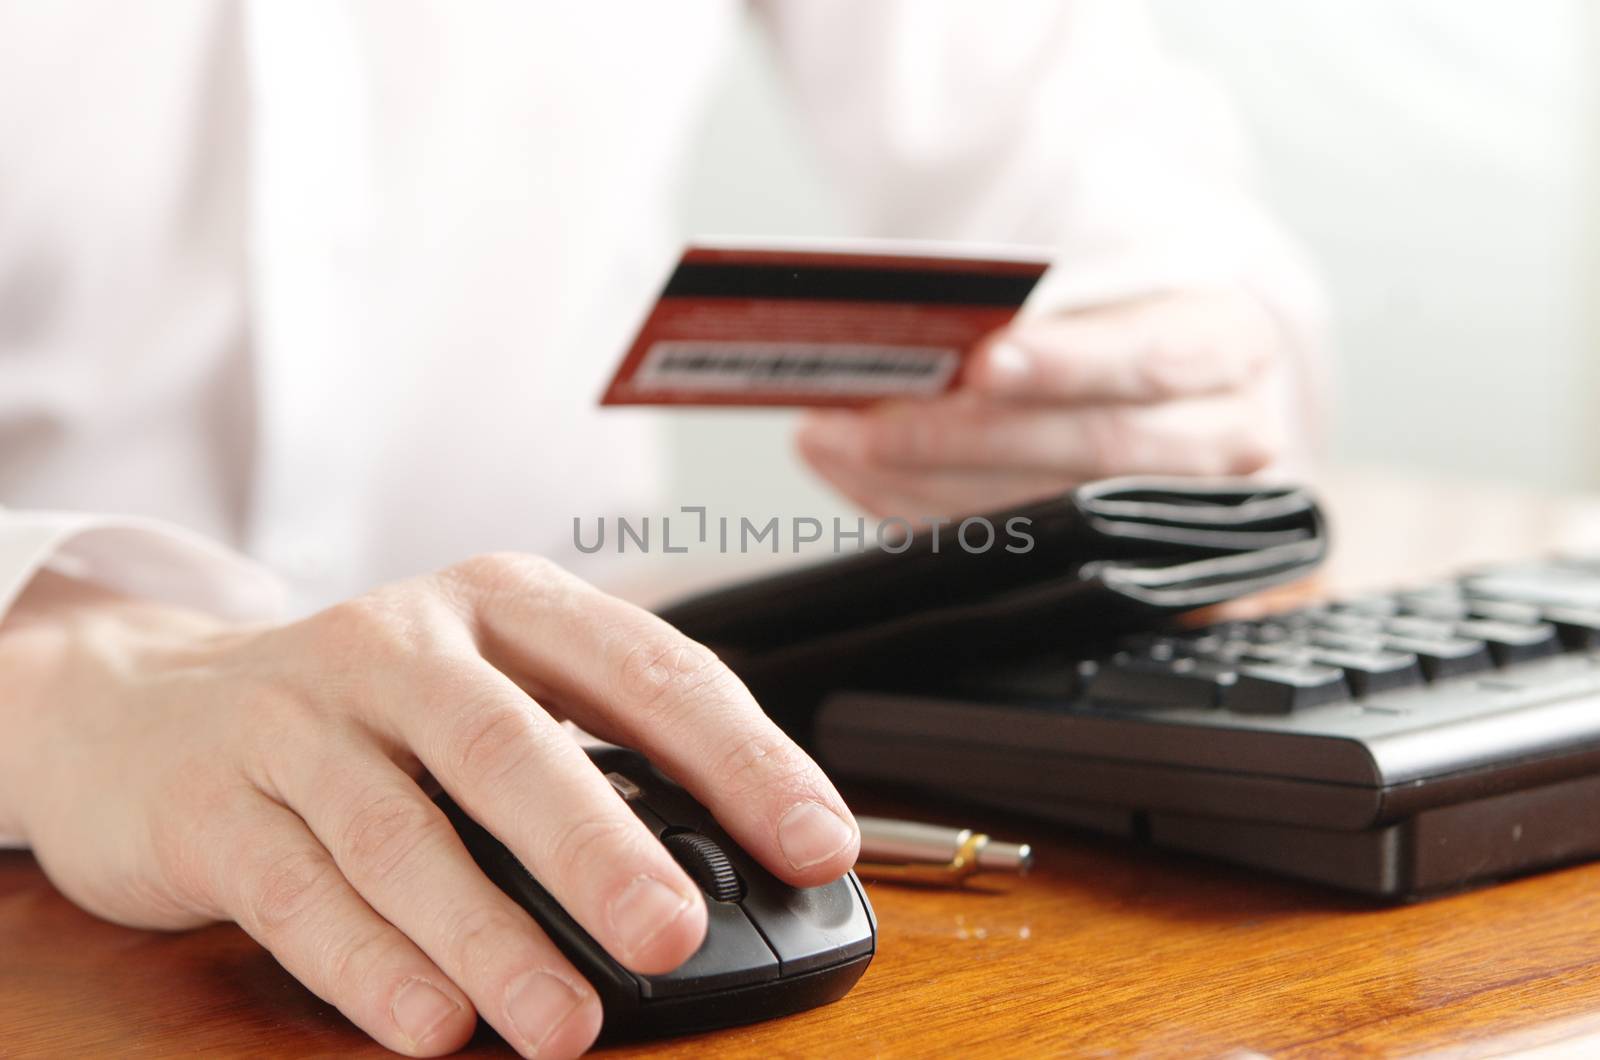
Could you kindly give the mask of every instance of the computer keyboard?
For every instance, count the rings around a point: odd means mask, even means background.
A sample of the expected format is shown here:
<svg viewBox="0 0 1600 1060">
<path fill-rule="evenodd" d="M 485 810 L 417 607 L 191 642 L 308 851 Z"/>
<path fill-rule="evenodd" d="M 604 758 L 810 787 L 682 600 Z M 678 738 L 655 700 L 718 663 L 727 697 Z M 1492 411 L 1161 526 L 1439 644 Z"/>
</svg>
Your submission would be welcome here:
<svg viewBox="0 0 1600 1060">
<path fill-rule="evenodd" d="M 816 751 L 836 776 L 916 787 L 1389 898 L 1416 897 L 1600 855 L 1600 559 L 1569 558 L 1487 568 L 1444 583 L 1340 600 L 1258 620 L 1136 633 L 1090 651 L 1070 650 L 939 675 L 916 687 L 864 688 L 830 694 L 816 717 Z"/>
</svg>

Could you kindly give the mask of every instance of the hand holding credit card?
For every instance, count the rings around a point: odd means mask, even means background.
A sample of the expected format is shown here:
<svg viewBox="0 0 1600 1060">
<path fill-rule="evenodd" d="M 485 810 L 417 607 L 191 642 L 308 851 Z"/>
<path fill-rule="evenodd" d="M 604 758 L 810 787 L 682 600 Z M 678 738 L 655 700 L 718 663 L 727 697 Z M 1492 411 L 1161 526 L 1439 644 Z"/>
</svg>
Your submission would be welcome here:
<svg viewBox="0 0 1600 1060">
<path fill-rule="evenodd" d="M 1260 469 L 1285 456 L 1287 439 L 1305 435 L 1306 407 L 1295 402 L 1286 332 L 1279 319 L 1241 283 L 1156 290 L 1098 303 L 1042 307 L 1013 320 L 1047 268 L 1047 255 L 1039 251 L 914 243 L 778 244 L 703 242 L 687 248 L 602 398 L 606 405 L 764 407 L 813 406 L 797 425 L 797 450 L 818 474 L 865 510 L 879 514 L 958 515 L 1022 503 L 1090 480 L 1130 474 L 1240 476 Z"/>
<path fill-rule="evenodd" d="M 1012 320 L 1049 264 L 1044 252 L 1015 248 L 974 248 L 907 242 L 865 242 L 830 245 L 718 242 L 695 243 L 686 249 L 601 399 L 604 405 L 854 406 L 897 397 L 932 397 L 958 387 L 966 362 L 981 338 Z"/>
</svg>

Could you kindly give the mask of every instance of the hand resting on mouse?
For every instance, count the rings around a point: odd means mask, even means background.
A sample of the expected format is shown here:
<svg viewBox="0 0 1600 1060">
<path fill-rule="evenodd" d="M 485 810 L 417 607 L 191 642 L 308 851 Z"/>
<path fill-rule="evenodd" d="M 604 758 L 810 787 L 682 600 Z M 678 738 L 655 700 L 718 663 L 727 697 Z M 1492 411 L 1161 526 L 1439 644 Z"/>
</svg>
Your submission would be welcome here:
<svg viewBox="0 0 1600 1060">
<path fill-rule="evenodd" d="M 768 720 L 737 678 L 710 653 L 647 612 L 608 596 L 542 559 L 497 554 L 393 585 L 284 626 L 236 628 L 198 614 L 119 597 L 52 573 L 38 575 L 0 628 L 0 834 L 23 835 L 57 886 L 88 911 L 127 925 L 173 930 L 232 919 L 269 949 L 285 968 L 389 1049 L 434 1056 L 462 1046 L 480 1015 L 523 1055 L 570 1056 L 587 1049 L 602 1022 L 596 993 L 517 904 L 481 873 L 423 786 L 429 776 L 510 849 L 612 957 L 639 974 L 666 973 L 694 955 L 707 929 L 702 892 L 593 766 L 561 720 L 570 719 L 601 738 L 641 749 L 707 807 L 730 836 L 784 882 L 809 887 L 839 878 L 855 861 L 859 835 L 849 811 L 819 768 Z"/>
</svg>

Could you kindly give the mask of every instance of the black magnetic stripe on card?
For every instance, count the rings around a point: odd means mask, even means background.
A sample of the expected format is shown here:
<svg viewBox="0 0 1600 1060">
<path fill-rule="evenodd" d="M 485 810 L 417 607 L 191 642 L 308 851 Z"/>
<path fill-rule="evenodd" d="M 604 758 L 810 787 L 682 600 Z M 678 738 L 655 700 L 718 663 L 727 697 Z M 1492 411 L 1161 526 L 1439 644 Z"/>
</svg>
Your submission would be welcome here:
<svg viewBox="0 0 1600 1060">
<path fill-rule="evenodd" d="M 662 297 L 830 300 L 1019 307 L 1037 282 L 1037 275 L 963 273 L 958 271 L 814 266 L 680 263 L 662 293 Z"/>
</svg>

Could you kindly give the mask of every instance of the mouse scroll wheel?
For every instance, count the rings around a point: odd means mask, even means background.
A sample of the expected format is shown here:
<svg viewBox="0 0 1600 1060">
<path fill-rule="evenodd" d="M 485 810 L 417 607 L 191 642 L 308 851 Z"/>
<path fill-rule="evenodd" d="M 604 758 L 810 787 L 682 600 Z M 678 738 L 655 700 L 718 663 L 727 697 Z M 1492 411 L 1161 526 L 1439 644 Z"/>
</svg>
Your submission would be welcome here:
<svg viewBox="0 0 1600 1060">
<path fill-rule="evenodd" d="M 743 895 L 743 885 L 728 857 L 716 841 L 702 834 L 689 831 L 668 833 L 662 839 L 663 845 L 711 899 L 722 902 L 737 902 Z"/>
</svg>

